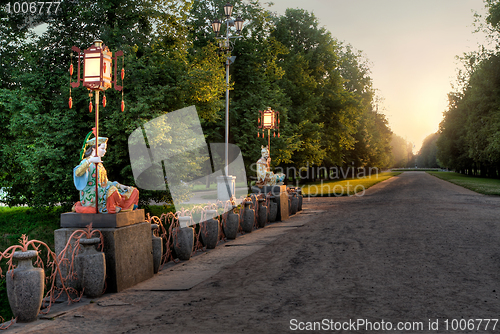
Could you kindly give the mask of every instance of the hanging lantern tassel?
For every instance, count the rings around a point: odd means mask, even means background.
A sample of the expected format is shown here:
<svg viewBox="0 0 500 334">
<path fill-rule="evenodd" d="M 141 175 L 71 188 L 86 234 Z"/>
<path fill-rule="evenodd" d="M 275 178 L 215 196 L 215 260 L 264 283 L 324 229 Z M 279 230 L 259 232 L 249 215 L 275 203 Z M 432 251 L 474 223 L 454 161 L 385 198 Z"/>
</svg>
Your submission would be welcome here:
<svg viewBox="0 0 500 334">
<path fill-rule="evenodd" d="M 103 107 L 106 107 L 106 101 L 107 103 L 106 97 L 104 94 L 103 98 L 103 102 L 102 100 Z"/>
<path fill-rule="evenodd" d="M 260 132 L 258 130 L 258 138 L 260 138 Z"/>
<path fill-rule="evenodd" d="M 276 137 L 276 134 L 273 130 L 273 137 Z"/>
<path fill-rule="evenodd" d="M 123 67 L 121 70 L 121 80 L 123 80 L 125 75 L 125 71 Z"/>
<path fill-rule="evenodd" d="M 89 112 L 92 113 L 92 107 L 93 109 L 92 105 L 92 101 L 90 101 L 89 104 Z"/>
<path fill-rule="evenodd" d="M 280 136 L 280 134 L 278 130 L 278 139 Z"/>
<path fill-rule="evenodd" d="M 125 104 L 123 100 L 121 102 L 121 111 L 123 112 L 125 108 Z"/>
<path fill-rule="evenodd" d="M 72 62 L 72 58 L 73 54 L 71 52 L 71 62 L 69 70 L 70 76 L 70 81 L 69 79 L 70 84 L 69 99 L 69 109 L 72 109 L 72 102 L 71 91 L 71 87 L 73 71 L 74 68 Z"/>
</svg>

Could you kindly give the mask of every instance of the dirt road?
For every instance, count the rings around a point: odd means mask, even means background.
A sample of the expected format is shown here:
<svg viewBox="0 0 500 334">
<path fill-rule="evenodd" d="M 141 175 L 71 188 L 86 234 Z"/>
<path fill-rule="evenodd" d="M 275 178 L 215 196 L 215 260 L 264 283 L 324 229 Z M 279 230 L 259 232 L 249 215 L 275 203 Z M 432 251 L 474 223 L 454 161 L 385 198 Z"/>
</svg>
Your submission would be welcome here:
<svg viewBox="0 0 500 334">
<path fill-rule="evenodd" d="M 166 288 L 153 291 L 132 288 L 118 294 L 106 295 L 92 304 L 73 310 L 50 321 L 39 320 L 32 325 L 6 331 L 24 333 L 278 333 L 298 332 L 302 329 L 322 329 L 326 332 L 361 333 L 375 332 L 426 333 L 448 333 L 466 332 L 464 325 L 468 319 L 500 319 L 500 198 L 480 195 L 421 172 L 408 172 L 372 187 L 362 197 L 318 198 L 304 201 L 304 212 L 290 219 L 287 230 L 250 254 L 210 272 L 210 258 L 203 259 L 208 266 L 198 268 L 208 276 L 199 278 L 199 283 L 182 291 Z M 473 320 L 471 332 L 492 332 L 493 322 Z M 200 264 L 192 260 L 185 262 L 185 268 Z M 228 251 L 239 247 L 222 247 L 221 251 Z M 251 243 L 242 243 L 239 248 L 251 247 Z M 500 331 L 500 322 L 494 330 Z"/>
</svg>

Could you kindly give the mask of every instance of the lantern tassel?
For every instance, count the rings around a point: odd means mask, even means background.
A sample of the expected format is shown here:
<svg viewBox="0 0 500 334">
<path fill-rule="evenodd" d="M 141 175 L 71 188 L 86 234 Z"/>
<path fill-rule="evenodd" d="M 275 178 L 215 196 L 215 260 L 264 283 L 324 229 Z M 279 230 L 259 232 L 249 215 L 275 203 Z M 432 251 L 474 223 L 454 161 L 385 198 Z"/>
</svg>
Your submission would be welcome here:
<svg viewBox="0 0 500 334">
<path fill-rule="evenodd" d="M 90 101 L 89 104 L 89 112 L 92 113 L 92 107 L 93 109 L 92 105 L 92 101 Z"/>
<path fill-rule="evenodd" d="M 258 132 L 258 138 L 260 138 L 260 132 Z"/>
<path fill-rule="evenodd" d="M 103 107 L 106 107 L 106 101 L 107 103 L 106 97 L 104 94 L 103 98 L 103 102 L 102 100 Z"/>
<path fill-rule="evenodd" d="M 70 76 L 69 80 L 70 84 L 69 99 L 69 109 L 72 109 L 72 104 L 71 89 L 72 78 L 73 72 L 73 68 L 72 59 L 73 53 L 71 53 L 71 61 L 69 70 Z"/>
<path fill-rule="evenodd" d="M 121 111 L 123 112 L 125 108 L 125 104 L 123 100 L 121 102 Z"/>
</svg>

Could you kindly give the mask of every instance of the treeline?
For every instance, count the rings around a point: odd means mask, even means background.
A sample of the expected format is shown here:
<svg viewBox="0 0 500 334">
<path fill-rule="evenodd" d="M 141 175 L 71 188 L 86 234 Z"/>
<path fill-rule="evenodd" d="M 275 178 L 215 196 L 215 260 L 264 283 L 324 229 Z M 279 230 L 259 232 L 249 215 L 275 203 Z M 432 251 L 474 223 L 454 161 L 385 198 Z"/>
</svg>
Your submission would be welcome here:
<svg viewBox="0 0 500 334">
<path fill-rule="evenodd" d="M 453 169 L 464 174 L 488 177 L 499 177 L 500 159 L 500 55 L 499 50 L 500 42 L 500 0 L 484 0 L 488 11 L 484 27 L 490 35 L 495 45 L 495 50 L 488 50 L 483 47 L 480 51 L 465 54 L 461 59 L 465 69 L 459 72 L 456 89 L 448 95 L 449 103 L 439 130 L 440 137 L 437 141 L 437 157 L 443 166 Z"/>
<path fill-rule="evenodd" d="M 413 144 L 404 138 L 393 133 L 392 136 L 391 146 L 392 148 L 392 156 L 391 167 L 402 168 L 413 168 L 415 165 L 415 156 L 413 152 Z"/>
<path fill-rule="evenodd" d="M 8 189 L 7 204 L 50 205 L 74 202 L 79 198 L 73 184 L 71 170 L 79 161 L 79 153 L 84 137 L 94 125 L 94 114 L 89 113 L 89 93 L 82 88 L 72 90 L 73 109 L 67 108 L 70 94 L 68 67 L 76 59 L 71 57 L 71 48 L 74 44 L 84 50 L 96 39 L 102 39 L 112 51 L 123 50 L 126 75 L 124 83 L 125 112 L 120 111 L 121 93 L 110 90 L 106 91 L 107 106 L 101 110 L 100 134 L 110 138 L 105 162 L 109 179 L 134 185 L 128 153 L 127 139 L 132 131 L 157 116 L 191 105 L 196 105 L 208 142 L 224 142 L 225 55 L 218 53 L 215 37 L 210 24 L 213 19 L 222 17 L 225 0 L 189 1 L 101 0 L 62 1 L 57 13 L 44 18 L 48 29 L 41 37 L 30 34 L 23 16 L 0 11 L 0 152 L 0 187 Z M 242 35 L 231 54 L 237 58 L 231 69 L 230 142 L 238 145 L 242 151 L 247 169 L 260 157 L 260 147 L 268 141 L 257 137 L 258 111 L 270 106 L 281 113 L 280 135 L 272 138 L 271 153 L 274 167 L 339 167 L 346 166 L 383 168 L 391 165 L 391 147 L 392 133 L 385 117 L 374 109 L 375 95 L 366 58 L 348 44 L 338 41 L 320 25 L 312 13 L 299 9 L 288 9 L 284 15 L 276 16 L 259 2 L 235 0 L 233 13 L 246 20 Z M 141 191 L 141 200 L 169 201 L 166 193 Z M 198 167 L 186 165 L 184 175 L 194 175 L 201 172 Z"/>
<path fill-rule="evenodd" d="M 437 141 L 441 135 L 438 133 L 433 133 L 425 138 L 416 159 L 416 163 L 418 167 L 427 168 L 438 168 L 442 167 L 440 162 L 437 157 Z"/>
</svg>

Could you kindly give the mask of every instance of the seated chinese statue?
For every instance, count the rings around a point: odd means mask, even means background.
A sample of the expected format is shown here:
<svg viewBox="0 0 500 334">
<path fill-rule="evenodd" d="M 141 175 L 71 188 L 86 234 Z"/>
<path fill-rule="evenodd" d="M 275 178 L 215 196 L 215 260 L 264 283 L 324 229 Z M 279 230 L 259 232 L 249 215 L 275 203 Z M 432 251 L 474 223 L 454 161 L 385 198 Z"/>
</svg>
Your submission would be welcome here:
<svg viewBox="0 0 500 334">
<path fill-rule="evenodd" d="M 261 158 L 257 162 L 257 179 L 256 186 L 260 187 L 267 186 L 282 185 L 285 177 L 284 173 L 278 173 L 276 174 L 270 171 L 270 162 L 271 160 L 269 156 L 269 151 L 267 147 L 261 146 Z"/>
<path fill-rule="evenodd" d="M 137 208 L 139 197 L 139 191 L 134 187 L 122 185 L 116 181 L 112 182 L 108 180 L 106 170 L 103 165 L 101 159 L 106 153 L 108 138 L 99 136 L 97 150 L 98 155 L 95 154 L 96 144 L 96 138 L 88 139 L 91 134 L 89 132 L 82 148 L 81 157 L 81 162 L 73 170 L 73 177 L 75 186 L 80 193 L 80 201 L 73 206 L 73 212 L 82 213 L 96 213 L 96 184 L 96 165 L 98 184 L 97 188 L 98 196 L 98 209 L 99 213 L 117 213 L 121 211 L 129 211 Z"/>
</svg>

